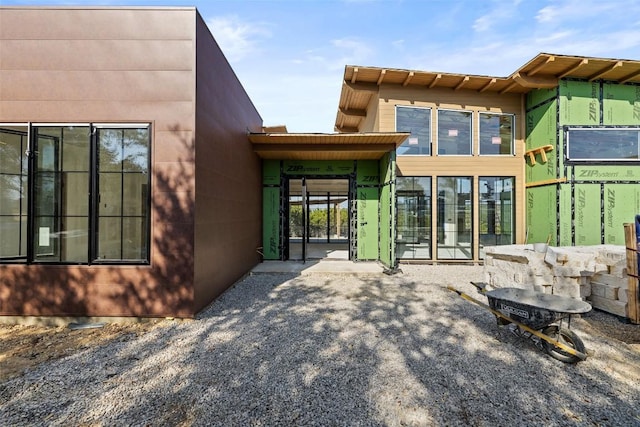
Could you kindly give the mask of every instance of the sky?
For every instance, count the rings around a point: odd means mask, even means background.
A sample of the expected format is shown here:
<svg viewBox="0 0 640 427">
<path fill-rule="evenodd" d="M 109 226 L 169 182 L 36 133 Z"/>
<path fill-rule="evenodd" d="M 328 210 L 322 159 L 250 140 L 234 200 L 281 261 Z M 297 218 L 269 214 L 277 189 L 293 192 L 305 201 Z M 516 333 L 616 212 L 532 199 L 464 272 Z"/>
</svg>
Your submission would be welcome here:
<svg viewBox="0 0 640 427">
<path fill-rule="evenodd" d="M 22 1 L 0 0 L 2 6 L 21 5 L 196 6 L 261 116 L 265 126 L 286 125 L 289 132 L 332 133 L 334 128 L 345 65 L 367 66 L 506 77 L 541 52 L 557 54 L 640 60 L 640 1 L 634 0 L 221 0 L 199 1 L 164 0 L 104 1 Z"/>
</svg>

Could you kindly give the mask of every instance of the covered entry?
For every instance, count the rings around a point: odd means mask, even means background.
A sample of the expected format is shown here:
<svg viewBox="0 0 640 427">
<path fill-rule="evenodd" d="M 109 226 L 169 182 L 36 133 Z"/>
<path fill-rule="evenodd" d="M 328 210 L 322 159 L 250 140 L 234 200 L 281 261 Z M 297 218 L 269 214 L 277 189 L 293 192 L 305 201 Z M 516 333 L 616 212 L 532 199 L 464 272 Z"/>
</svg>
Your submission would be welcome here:
<svg viewBox="0 0 640 427">
<path fill-rule="evenodd" d="M 407 133 L 325 134 L 262 133 L 248 135 L 255 151 L 263 160 L 263 255 L 265 260 L 304 260 L 322 257 L 340 258 L 355 261 L 380 261 L 389 268 L 395 265 L 395 149 L 407 137 Z"/>
</svg>

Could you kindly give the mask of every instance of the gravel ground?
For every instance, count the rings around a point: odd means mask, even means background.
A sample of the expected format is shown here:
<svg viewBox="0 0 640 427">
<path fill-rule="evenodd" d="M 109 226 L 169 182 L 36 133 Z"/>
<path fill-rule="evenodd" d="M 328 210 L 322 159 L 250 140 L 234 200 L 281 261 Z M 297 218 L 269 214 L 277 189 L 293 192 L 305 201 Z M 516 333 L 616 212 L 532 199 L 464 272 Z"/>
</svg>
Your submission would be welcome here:
<svg viewBox="0 0 640 427">
<path fill-rule="evenodd" d="M 572 326 L 592 354 L 586 361 L 572 366 L 550 358 L 532 343 L 498 327 L 491 313 L 445 289 L 449 283 L 483 300 L 467 282 L 482 279 L 482 266 L 402 266 L 403 273 L 389 276 L 255 274 L 243 279 L 193 321 L 168 321 L 141 336 L 125 334 L 110 343 L 86 349 L 61 359 L 48 361 L 0 385 L 0 425 L 59 426 L 79 425 L 134 426 L 159 425 L 237 426 L 344 425 L 355 426 L 454 425 L 477 426 L 514 425 L 640 425 L 640 353 L 628 345 L 592 330 L 584 319 L 576 319 Z"/>
</svg>

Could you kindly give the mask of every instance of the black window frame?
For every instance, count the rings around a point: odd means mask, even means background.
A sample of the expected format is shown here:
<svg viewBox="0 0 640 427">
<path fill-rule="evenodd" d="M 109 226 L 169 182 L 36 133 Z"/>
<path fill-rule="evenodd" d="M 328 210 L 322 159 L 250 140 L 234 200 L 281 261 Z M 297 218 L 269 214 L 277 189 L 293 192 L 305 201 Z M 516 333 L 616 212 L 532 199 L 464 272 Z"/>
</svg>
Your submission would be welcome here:
<svg viewBox="0 0 640 427">
<path fill-rule="evenodd" d="M 151 261 L 152 180 L 151 174 L 153 129 L 151 122 L 142 122 L 130 123 L 122 122 L 106 123 L 102 122 L 82 123 L 69 123 L 59 122 L 51 123 L 29 122 L 27 123 L 0 123 L 0 129 L 4 126 L 25 127 L 27 134 L 27 148 L 26 152 L 28 159 L 27 184 L 28 190 L 27 205 L 27 251 L 26 256 L 0 258 L 0 264 L 39 265 L 100 265 L 104 264 L 119 265 L 150 265 Z M 88 203 L 88 226 L 87 257 L 86 261 L 43 261 L 37 259 L 34 247 L 36 233 L 35 226 L 34 198 L 36 169 L 34 148 L 36 144 L 37 128 L 66 127 L 76 127 L 85 126 L 89 128 L 89 182 L 87 190 L 89 194 Z M 98 133 L 98 129 L 147 129 L 146 156 L 146 193 L 143 201 L 146 211 L 143 218 L 144 224 L 143 258 L 129 259 L 98 259 L 98 231 L 97 227 L 98 217 L 97 205 L 99 196 L 98 189 Z M 124 231 L 122 228 L 120 232 L 122 240 Z"/>
<path fill-rule="evenodd" d="M 566 164 L 598 164 L 605 165 L 628 164 L 632 163 L 640 164 L 640 126 L 636 125 L 629 126 L 609 125 L 599 125 L 585 126 L 567 125 L 563 127 L 564 149 L 564 156 Z M 589 158 L 583 157 L 571 157 L 571 132 L 577 132 L 600 131 L 606 132 L 621 131 L 634 131 L 637 133 L 636 144 L 636 158 L 626 158 L 620 157 L 616 158 L 598 157 Z"/>
</svg>

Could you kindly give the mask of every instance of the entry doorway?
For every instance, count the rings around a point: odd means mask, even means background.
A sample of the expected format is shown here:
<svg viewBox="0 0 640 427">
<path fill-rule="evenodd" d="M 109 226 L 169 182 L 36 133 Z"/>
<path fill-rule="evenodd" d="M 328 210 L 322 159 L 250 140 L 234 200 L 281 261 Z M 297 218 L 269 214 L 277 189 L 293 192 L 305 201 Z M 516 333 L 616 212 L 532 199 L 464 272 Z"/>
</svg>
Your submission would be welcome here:
<svg viewBox="0 0 640 427">
<path fill-rule="evenodd" d="M 288 259 L 302 261 L 324 259 L 351 260 L 350 251 L 350 203 L 349 178 L 318 178 L 300 177 L 288 179 L 288 205 L 286 209 L 288 230 L 287 240 L 288 254 Z"/>
</svg>

